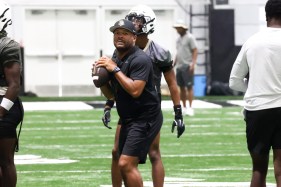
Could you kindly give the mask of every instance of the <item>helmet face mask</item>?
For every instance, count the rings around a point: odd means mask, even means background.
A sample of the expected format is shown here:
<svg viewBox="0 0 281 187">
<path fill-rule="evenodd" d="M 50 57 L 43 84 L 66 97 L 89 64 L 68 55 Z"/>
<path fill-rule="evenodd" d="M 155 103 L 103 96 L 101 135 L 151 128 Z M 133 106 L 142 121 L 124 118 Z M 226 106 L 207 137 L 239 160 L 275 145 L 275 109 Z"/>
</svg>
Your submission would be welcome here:
<svg viewBox="0 0 281 187">
<path fill-rule="evenodd" d="M 130 14 L 126 16 L 126 19 L 132 22 L 134 25 L 137 32 L 138 33 L 142 33 L 144 28 L 145 22 L 144 16 L 142 15 L 138 15 L 135 13 L 130 13 Z"/>
<path fill-rule="evenodd" d="M 130 10 L 128 14 L 125 18 L 126 19 L 133 22 L 135 26 L 138 33 L 136 34 L 150 34 L 154 32 L 155 22 L 156 18 L 155 14 L 151 8 L 145 5 L 139 5 L 135 7 L 134 7 Z"/>
<path fill-rule="evenodd" d="M 0 1 L 0 32 L 1 32 L 6 29 L 6 27 L 12 24 L 11 15 L 11 13 L 10 8 L 8 4 L 1 0 Z"/>
</svg>

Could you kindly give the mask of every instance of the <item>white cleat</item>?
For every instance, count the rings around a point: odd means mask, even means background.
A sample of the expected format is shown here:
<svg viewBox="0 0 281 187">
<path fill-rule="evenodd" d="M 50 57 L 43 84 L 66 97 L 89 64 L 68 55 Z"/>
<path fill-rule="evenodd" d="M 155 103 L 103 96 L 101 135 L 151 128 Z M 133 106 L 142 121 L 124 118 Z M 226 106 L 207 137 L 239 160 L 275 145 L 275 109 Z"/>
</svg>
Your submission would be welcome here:
<svg viewBox="0 0 281 187">
<path fill-rule="evenodd" d="M 192 108 L 188 108 L 184 110 L 184 115 L 190 116 L 194 116 L 194 110 Z"/>
</svg>

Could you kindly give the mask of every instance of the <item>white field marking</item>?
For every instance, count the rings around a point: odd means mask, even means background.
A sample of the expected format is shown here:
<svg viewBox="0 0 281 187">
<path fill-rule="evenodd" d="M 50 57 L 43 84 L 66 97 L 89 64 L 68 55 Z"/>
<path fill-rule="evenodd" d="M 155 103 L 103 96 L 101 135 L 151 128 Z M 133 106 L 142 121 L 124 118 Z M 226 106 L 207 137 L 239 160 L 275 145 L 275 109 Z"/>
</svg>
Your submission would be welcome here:
<svg viewBox="0 0 281 187">
<path fill-rule="evenodd" d="M 180 154 L 174 155 L 170 154 L 172 155 L 162 155 L 162 157 L 167 157 L 171 158 L 176 157 L 238 157 L 238 156 L 240 157 L 249 156 L 249 154 Z"/>
<path fill-rule="evenodd" d="M 241 132 L 226 133 L 208 132 L 203 132 L 205 133 L 201 132 L 203 133 L 189 133 L 188 136 L 219 136 L 217 135 L 224 136 L 228 136 L 232 135 L 239 136 L 245 136 L 245 132 Z M 52 139 L 62 137 L 68 137 L 68 135 L 66 134 L 62 135 L 56 135 L 48 136 L 49 139 Z M 104 137 L 114 137 L 114 134 L 104 134 L 102 135 L 97 136 L 101 138 Z M 77 137 L 84 138 L 91 137 L 93 136 L 89 134 L 90 135 L 78 135 L 74 137 Z M 32 136 L 35 138 L 40 138 L 43 136 Z M 52 129 L 54 131 L 55 129 L 56 128 Z"/>
<path fill-rule="evenodd" d="M 65 124 L 77 124 L 94 123 L 102 123 L 101 120 L 39 120 L 41 121 L 35 120 L 27 120 L 23 123 L 26 124 L 35 124 L 33 123 L 40 124 L 52 123 Z M 221 121 L 221 119 L 219 118 L 196 118 L 192 117 L 194 118 L 188 118 L 188 121 L 190 122 L 194 122 L 201 121 L 199 122 L 210 121 Z M 223 118 L 224 121 L 229 121 L 238 120 L 241 118 L 232 118 L 228 117 L 230 118 Z M 171 122 L 175 119 L 171 118 L 166 118 L 164 115 L 164 121 L 167 122 Z M 117 125 L 117 121 L 119 120 L 112 120 L 110 123 L 113 125 Z M 102 125 L 93 127 L 97 128 L 101 127 L 106 128 Z M 213 127 L 215 125 L 208 125 Z M 89 126 L 87 127 L 91 127 L 93 126 Z"/>
<path fill-rule="evenodd" d="M 217 104 L 212 103 L 199 100 L 195 100 L 192 102 L 192 106 L 195 110 L 195 108 L 222 108 L 222 106 Z M 173 105 L 173 102 L 170 100 L 165 100 L 161 102 L 161 108 L 164 109 L 171 109 Z"/>
<path fill-rule="evenodd" d="M 83 102 L 78 102 L 80 101 L 74 102 L 67 101 L 65 102 L 23 102 L 23 106 L 25 111 L 30 111 L 55 110 L 66 110 L 64 111 L 73 110 L 89 110 L 93 109 L 93 107 Z"/>
<path fill-rule="evenodd" d="M 227 102 L 227 103 L 235 105 L 242 106 L 242 108 L 245 104 L 245 101 L 243 100 L 230 100 L 228 101 Z"/>
<path fill-rule="evenodd" d="M 75 130 L 89 130 L 96 129 L 97 127 L 93 125 L 94 126 L 82 126 L 66 127 L 34 127 L 28 128 L 28 131 L 50 131 L 65 130 L 63 131 L 68 130 L 72 131 Z M 100 126 L 104 128 L 106 127 L 102 126 Z M 47 122 L 50 123 L 52 122 Z"/>
<path fill-rule="evenodd" d="M 176 155 L 163 155 L 160 157 L 165 158 L 179 158 L 198 157 L 247 157 L 250 155 L 246 154 L 178 154 Z M 87 156 L 82 156 L 78 158 L 80 159 L 110 159 L 112 158 L 111 154 L 95 154 L 97 155 Z M 35 158 L 42 158 L 39 156 L 31 155 L 29 159 L 25 159 L 27 160 L 31 160 Z M 19 156 L 15 157 L 15 160 L 23 160 L 23 159 L 19 157 L 27 156 L 25 155 L 17 155 Z M 216 170 L 224 170 L 224 168 L 219 168 Z M 42 146 L 35 146 L 35 148 L 39 148 Z M 209 170 L 207 169 L 201 169 L 204 170 Z M 232 168 L 228 169 L 231 170 L 231 169 Z M 46 149 L 48 149 L 47 147 Z M 60 158 L 59 160 L 61 160 Z M 237 170 L 239 170 L 238 168 Z"/>
<path fill-rule="evenodd" d="M 162 154 L 161 157 L 164 158 L 180 158 L 197 157 L 249 157 L 249 154 L 179 154 L 175 155 L 171 154 Z M 97 155 L 87 156 L 79 157 L 79 159 L 104 159 L 102 158 L 110 159 L 112 158 L 111 154 L 95 154 Z"/>
<path fill-rule="evenodd" d="M 21 170 L 17 172 L 20 173 L 26 174 L 33 173 L 107 173 L 111 171 L 109 170 L 35 170 L 37 171 L 32 170 L 28 171 Z"/>
<path fill-rule="evenodd" d="M 28 120 L 24 121 L 24 123 L 33 124 L 33 123 L 40 124 L 51 123 L 66 124 L 81 123 L 101 123 L 101 120 L 39 120 L 41 119 L 36 120 L 32 120 L 26 119 Z M 116 122 L 118 121 L 116 120 L 115 120 Z"/>
<path fill-rule="evenodd" d="M 235 125 L 231 124 L 211 124 L 213 125 L 205 124 L 196 124 L 192 125 L 188 125 L 188 128 L 208 128 L 213 127 L 211 128 L 218 127 L 225 127 L 223 128 L 227 127 L 231 127 Z M 171 128 L 170 126 L 169 128 Z"/>
<path fill-rule="evenodd" d="M 241 112 L 228 112 L 225 114 L 232 116 L 242 116 Z"/>
<path fill-rule="evenodd" d="M 53 139 L 51 140 L 55 140 L 59 138 L 69 138 L 69 135 L 65 135 L 61 136 L 63 135 L 57 136 L 59 135 L 55 135 L 51 136 L 48 136 L 47 140 L 48 139 L 49 140 Z M 75 135 L 75 138 L 79 138 L 83 139 L 82 138 L 84 139 L 93 138 L 93 135 Z M 39 139 L 41 140 L 42 139 L 46 139 L 46 137 L 46 136 L 32 136 L 33 141 L 34 140 Z M 107 137 L 112 137 L 113 139 L 114 135 L 112 135 Z"/>
<path fill-rule="evenodd" d="M 64 158 L 54 159 L 49 159 L 40 157 L 42 156 L 34 155 L 15 155 L 15 164 L 18 165 L 35 164 L 62 164 L 78 162 L 77 160 L 72 160 Z"/>
<path fill-rule="evenodd" d="M 99 120 L 49 120 L 43 119 L 45 120 L 39 120 L 41 121 L 35 120 L 27 120 L 23 123 L 31 124 L 35 124 L 33 123 L 40 124 L 52 123 L 65 124 L 74 124 L 79 123 L 77 124 L 90 123 L 102 123 L 101 119 Z M 117 121 L 117 119 L 115 120 L 111 120 L 111 123 L 116 124 L 117 124 L 118 119 Z M 105 127 L 103 126 L 101 125 L 101 127 Z M 95 127 L 96 129 L 96 126 Z"/>
<path fill-rule="evenodd" d="M 204 182 L 204 180 L 202 179 L 197 179 L 179 178 L 171 178 L 165 177 L 164 186 L 167 187 L 249 187 L 250 183 L 248 182 Z M 144 181 L 144 187 L 153 187 L 153 185 L 152 181 Z M 268 187 L 272 187 L 276 185 L 272 183 L 267 183 L 267 185 Z M 100 185 L 100 187 L 111 187 L 111 185 Z"/>
<path fill-rule="evenodd" d="M 24 145 L 24 147 L 31 149 L 43 149 L 47 150 L 45 149 L 51 150 L 55 149 L 57 149 L 55 150 L 60 149 L 64 150 L 71 149 L 72 152 L 87 148 L 105 147 L 112 147 L 112 145 L 110 144 L 92 144 L 90 145 L 47 145 L 49 146 L 45 145 Z M 78 150 L 77 146 L 80 148 Z"/>
<path fill-rule="evenodd" d="M 188 172 L 195 171 L 207 172 L 212 171 L 241 171 L 239 170 L 248 171 L 252 171 L 252 168 L 242 168 L 238 167 L 240 168 L 205 168 L 197 169 L 199 168 L 193 169 L 181 169 L 181 171 L 190 171 Z M 272 170 L 273 172 L 274 168 L 268 168 L 268 170 Z"/>
<path fill-rule="evenodd" d="M 41 130 L 49 131 L 66 130 L 89 130 L 99 128 L 105 128 L 102 124 L 98 126 L 89 124 L 91 125 L 75 126 L 70 126 L 62 127 L 58 126 L 52 127 L 31 127 L 27 129 L 30 131 L 43 131 Z M 230 127 L 237 126 L 237 124 L 199 124 L 189 124 L 188 127 L 191 128 L 202 128 L 219 127 Z M 32 124 L 38 124 L 40 123 L 27 121 L 27 123 Z M 169 126 L 163 125 L 162 128 L 172 128 Z M 50 124 L 57 123 L 57 122 L 48 121 L 48 122 L 43 123 L 52 123 Z M 118 125 L 113 122 L 112 125 Z M 172 122 L 172 119 L 168 121 L 168 122 Z M 188 120 L 188 122 L 192 121 L 193 120 Z M 66 124 L 70 124 L 68 123 L 66 122 Z M 101 121 L 100 123 L 102 123 Z"/>
<path fill-rule="evenodd" d="M 229 121 L 238 120 L 242 119 L 242 116 L 241 118 L 237 117 L 230 117 L 224 118 L 226 117 L 222 118 L 217 117 L 215 118 L 201 118 L 203 117 L 196 118 L 196 113 L 195 116 L 189 118 L 185 118 L 183 119 L 188 119 L 189 122 L 195 121 L 193 122 L 201 121 L 199 122 L 203 121 L 201 122 L 208 121 L 223 121 L 221 120 L 225 121 Z M 164 119 L 165 121 L 165 117 L 164 115 Z"/>
<path fill-rule="evenodd" d="M 86 104 L 85 102 L 73 101 L 67 101 L 63 102 L 23 102 L 23 104 L 25 111 L 35 111 L 61 110 L 90 110 L 94 108 L 90 105 Z M 215 104 L 208 102 L 198 100 L 194 100 L 193 103 L 193 108 L 222 108 L 222 106 L 221 105 Z M 171 109 L 173 105 L 172 101 L 166 100 L 161 102 L 162 109 Z M 102 101 L 100 102 L 95 102 L 98 103 L 105 103 Z"/>
</svg>

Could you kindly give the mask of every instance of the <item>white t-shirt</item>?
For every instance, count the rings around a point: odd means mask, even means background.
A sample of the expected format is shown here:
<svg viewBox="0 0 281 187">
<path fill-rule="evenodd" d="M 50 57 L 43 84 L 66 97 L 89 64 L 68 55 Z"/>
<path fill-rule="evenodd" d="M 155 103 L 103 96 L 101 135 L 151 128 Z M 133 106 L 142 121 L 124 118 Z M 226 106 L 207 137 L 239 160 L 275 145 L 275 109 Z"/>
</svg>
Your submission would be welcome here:
<svg viewBox="0 0 281 187">
<path fill-rule="evenodd" d="M 267 28 L 255 34 L 248 39 L 244 44 L 234 63 L 230 76 L 229 85 L 231 89 L 239 91 L 245 92 L 244 98 L 245 104 L 244 108 L 248 110 L 259 110 L 271 108 L 281 107 L 281 28 L 277 28 L 267 27 Z M 249 75 L 249 80 L 245 81 L 244 79 L 248 73 Z"/>
</svg>

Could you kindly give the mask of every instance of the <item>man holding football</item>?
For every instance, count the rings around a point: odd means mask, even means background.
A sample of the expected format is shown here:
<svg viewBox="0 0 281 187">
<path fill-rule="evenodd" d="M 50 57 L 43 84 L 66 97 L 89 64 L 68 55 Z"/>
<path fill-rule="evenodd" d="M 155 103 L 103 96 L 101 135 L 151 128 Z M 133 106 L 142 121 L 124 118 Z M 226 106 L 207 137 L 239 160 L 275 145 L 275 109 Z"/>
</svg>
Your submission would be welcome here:
<svg viewBox="0 0 281 187">
<path fill-rule="evenodd" d="M 133 23 L 122 18 L 121 20 L 117 21 L 114 26 L 110 27 L 110 31 L 114 33 L 114 44 L 116 49 L 114 58 L 102 57 L 95 63 L 95 67 L 105 67 L 112 75 L 111 82 L 101 87 L 101 90 L 108 99 L 115 98 L 117 111 L 120 118 L 121 127 L 120 128 L 119 145 L 118 145 L 120 156 L 118 162 L 118 167 L 126 187 L 143 187 L 143 182 L 137 165 L 145 163 L 148 151 L 154 139 L 158 135 L 162 125 L 163 119 L 160 103 L 153 80 L 153 69 L 151 60 L 142 50 L 135 46 L 136 36 L 136 32 Z"/>
<path fill-rule="evenodd" d="M 154 81 L 156 85 L 157 92 L 161 102 L 161 84 L 162 72 L 168 85 L 174 106 L 175 115 L 175 119 L 172 125 L 172 133 L 177 126 L 177 136 L 178 138 L 182 135 L 185 130 L 185 126 L 183 120 L 179 93 L 173 68 L 173 63 L 170 52 L 164 49 L 156 43 L 148 38 L 148 35 L 154 32 L 156 17 L 153 11 L 150 7 L 143 5 L 139 5 L 132 8 L 126 17 L 127 20 L 131 21 L 134 25 L 137 33 L 136 45 L 146 53 L 151 59 L 153 64 L 154 75 Z M 159 132 L 150 147 L 149 152 L 149 156 L 152 166 L 152 177 L 154 186 L 163 187 L 165 174 L 164 167 L 161 159 L 160 146 L 160 132 Z M 121 187 L 122 183 L 122 180 L 118 163 L 119 159 L 118 148 L 119 137 L 121 125 L 119 120 L 116 131 L 114 146 L 112 152 L 112 166 L 111 171 L 112 181 L 113 187 Z M 110 120 L 110 110 L 114 104 L 114 100 L 108 100 L 106 104 L 104 112 L 103 121 L 104 125 L 110 128 L 108 124 Z"/>
</svg>

